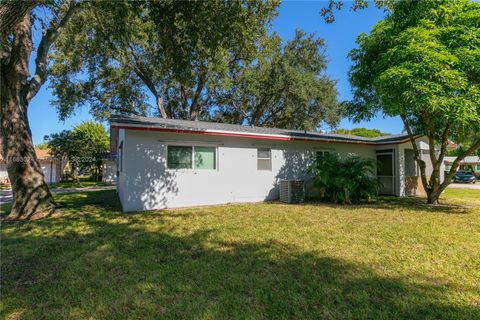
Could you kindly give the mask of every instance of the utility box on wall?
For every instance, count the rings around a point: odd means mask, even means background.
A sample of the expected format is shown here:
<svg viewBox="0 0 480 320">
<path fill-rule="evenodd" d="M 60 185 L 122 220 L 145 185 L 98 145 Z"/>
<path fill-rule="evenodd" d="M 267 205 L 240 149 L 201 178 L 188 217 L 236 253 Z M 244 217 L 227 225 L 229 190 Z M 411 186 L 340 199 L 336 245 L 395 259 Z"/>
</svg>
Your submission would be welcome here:
<svg viewBox="0 0 480 320">
<path fill-rule="evenodd" d="M 280 201 L 286 203 L 299 203 L 303 202 L 305 197 L 304 188 L 304 181 L 300 180 L 281 180 L 279 186 L 279 193 Z"/>
</svg>

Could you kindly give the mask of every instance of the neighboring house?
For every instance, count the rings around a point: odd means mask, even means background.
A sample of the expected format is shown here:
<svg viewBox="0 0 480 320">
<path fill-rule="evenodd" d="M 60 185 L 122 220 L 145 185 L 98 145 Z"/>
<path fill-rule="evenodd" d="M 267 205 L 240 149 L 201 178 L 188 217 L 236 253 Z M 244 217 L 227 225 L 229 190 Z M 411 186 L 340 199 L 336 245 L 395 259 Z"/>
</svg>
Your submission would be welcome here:
<svg viewBox="0 0 480 320">
<path fill-rule="evenodd" d="M 129 116 L 111 116 L 111 152 L 117 156 L 117 191 L 124 211 L 137 211 L 162 208 L 271 200 L 278 198 L 278 182 L 283 179 L 304 179 L 308 177 L 307 169 L 317 156 L 327 153 L 337 153 L 341 156 L 354 155 L 379 160 L 378 178 L 383 184 L 382 193 L 401 196 L 423 193 L 410 141 L 405 134 L 373 138 L 365 138 L 347 135 L 277 129 L 205 122 Z M 417 138 L 417 144 L 428 165 L 428 145 L 423 138 Z M 427 166 L 427 174 L 431 173 L 431 165 Z"/>
<path fill-rule="evenodd" d="M 39 161 L 44 174 L 45 179 L 47 183 L 55 183 L 60 181 L 62 173 L 62 161 L 58 159 L 51 156 L 48 150 L 39 149 L 35 149 L 36 155 Z M 0 154 L 0 183 L 9 183 L 7 170 L 6 163 Z"/>
<path fill-rule="evenodd" d="M 474 172 L 478 179 L 479 176 L 480 178 L 480 157 L 478 156 L 467 156 L 464 160 L 460 162 L 459 170 L 464 170 Z M 447 156 L 449 157 L 445 157 L 444 161 L 445 165 L 445 170 L 448 171 L 450 170 L 452 165 L 456 158 L 457 157 L 451 156 Z"/>
</svg>

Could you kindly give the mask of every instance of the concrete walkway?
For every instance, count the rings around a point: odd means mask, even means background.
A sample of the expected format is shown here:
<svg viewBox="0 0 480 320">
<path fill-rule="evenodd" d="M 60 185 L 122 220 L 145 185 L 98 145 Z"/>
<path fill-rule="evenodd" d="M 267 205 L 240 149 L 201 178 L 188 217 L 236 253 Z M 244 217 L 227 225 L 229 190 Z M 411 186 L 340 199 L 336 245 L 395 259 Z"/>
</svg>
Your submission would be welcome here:
<svg viewBox="0 0 480 320">
<path fill-rule="evenodd" d="M 66 193 L 85 192 L 93 191 L 108 190 L 114 190 L 116 186 L 101 186 L 97 187 L 73 188 L 50 189 L 50 190 L 53 194 L 62 194 Z M 11 189 L 6 189 L 4 190 L 0 190 L 0 205 L 6 203 L 11 202 L 13 197 Z"/>
<path fill-rule="evenodd" d="M 460 183 L 451 183 L 448 187 L 448 188 L 465 189 L 473 189 L 480 190 L 480 181 L 478 181 L 474 184 Z"/>
</svg>

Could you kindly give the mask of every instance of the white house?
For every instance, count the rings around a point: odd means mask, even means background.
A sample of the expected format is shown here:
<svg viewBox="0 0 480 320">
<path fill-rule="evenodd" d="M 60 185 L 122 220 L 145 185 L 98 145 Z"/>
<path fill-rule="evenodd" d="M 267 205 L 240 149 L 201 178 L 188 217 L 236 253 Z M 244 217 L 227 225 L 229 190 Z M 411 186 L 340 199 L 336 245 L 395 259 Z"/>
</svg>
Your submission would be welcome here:
<svg viewBox="0 0 480 320">
<path fill-rule="evenodd" d="M 282 179 L 305 179 L 307 168 L 317 155 L 326 152 L 337 153 L 341 156 L 354 155 L 378 160 L 382 165 L 376 174 L 384 186 L 381 193 L 401 196 L 417 194 L 423 191 L 414 159 L 412 147 L 407 135 L 403 134 L 373 138 L 366 138 L 349 135 L 331 134 L 205 122 L 129 116 L 113 116 L 110 120 L 112 153 L 116 153 L 117 165 L 117 190 L 124 212 L 176 207 L 271 200 L 278 198 L 278 182 Z M 424 138 L 417 138 L 416 143 L 428 161 L 428 145 Z M 431 166 L 427 166 L 427 174 L 431 173 Z"/>
<path fill-rule="evenodd" d="M 62 161 L 58 159 L 51 156 L 48 150 L 39 149 L 35 149 L 36 155 L 42 168 L 45 180 L 49 184 L 59 182 L 61 178 L 62 170 Z M 0 184 L 9 183 L 8 179 L 8 175 L 6 163 L 0 154 Z"/>
</svg>

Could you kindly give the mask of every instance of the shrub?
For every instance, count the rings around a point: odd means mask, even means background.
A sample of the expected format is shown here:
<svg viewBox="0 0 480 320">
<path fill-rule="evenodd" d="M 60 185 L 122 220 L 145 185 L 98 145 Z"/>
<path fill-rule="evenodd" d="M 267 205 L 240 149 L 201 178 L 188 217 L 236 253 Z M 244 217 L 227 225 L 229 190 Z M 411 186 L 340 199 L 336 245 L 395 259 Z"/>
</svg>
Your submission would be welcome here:
<svg viewBox="0 0 480 320">
<path fill-rule="evenodd" d="M 372 159 L 364 159 L 353 155 L 343 159 L 334 154 L 325 154 L 324 156 L 318 157 L 315 163 L 311 166 L 310 171 L 314 174 L 313 181 L 313 185 L 318 189 L 320 199 L 338 203 L 346 204 L 357 203 L 363 200 L 370 200 L 378 195 L 379 185 L 375 175 L 376 165 L 376 161 Z"/>
</svg>

